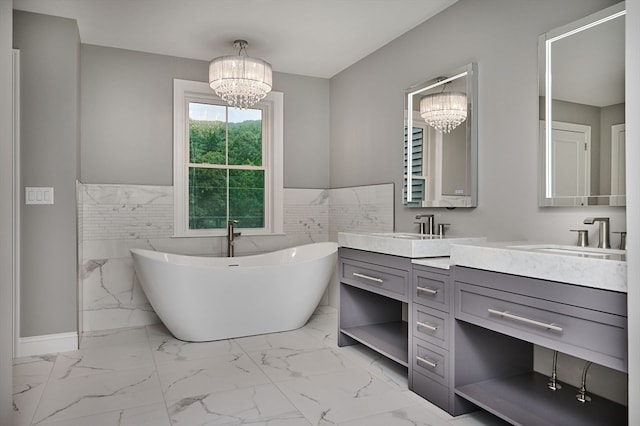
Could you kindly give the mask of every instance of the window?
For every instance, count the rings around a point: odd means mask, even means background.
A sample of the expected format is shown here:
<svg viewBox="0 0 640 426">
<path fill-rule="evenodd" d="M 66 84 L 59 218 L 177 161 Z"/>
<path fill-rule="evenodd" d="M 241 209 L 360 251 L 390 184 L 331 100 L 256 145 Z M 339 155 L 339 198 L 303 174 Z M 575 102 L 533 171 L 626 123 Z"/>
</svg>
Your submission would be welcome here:
<svg viewBox="0 0 640 426">
<path fill-rule="evenodd" d="M 272 92 L 262 101 L 249 109 L 229 108 L 205 83 L 174 79 L 174 235 L 179 236 L 209 236 L 226 235 L 227 220 L 238 220 L 236 227 L 241 229 L 245 235 L 256 235 L 282 233 L 283 155 L 283 94 L 278 92 Z"/>
</svg>

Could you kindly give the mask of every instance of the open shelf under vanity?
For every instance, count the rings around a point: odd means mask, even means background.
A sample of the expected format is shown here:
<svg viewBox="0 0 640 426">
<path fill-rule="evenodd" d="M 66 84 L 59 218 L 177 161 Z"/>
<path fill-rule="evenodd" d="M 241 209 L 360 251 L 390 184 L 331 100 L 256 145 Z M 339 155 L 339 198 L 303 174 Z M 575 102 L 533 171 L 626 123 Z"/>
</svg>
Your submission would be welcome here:
<svg viewBox="0 0 640 426">
<path fill-rule="evenodd" d="M 373 349 L 385 356 L 406 367 L 408 366 L 408 326 L 406 321 L 394 321 L 390 322 L 356 327 L 341 328 L 340 332 Z"/>
<path fill-rule="evenodd" d="M 587 392 L 591 400 L 587 402 L 577 401 L 578 389 L 572 386 L 563 383 L 561 389 L 554 391 L 548 388 L 549 377 L 533 371 L 513 376 L 487 380 L 459 387 L 454 390 L 456 394 L 484 409 L 513 424 L 546 426 L 551 425 L 577 425 L 584 426 L 607 425 L 627 425 L 627 412 L 624 406 Z"/>
</svg>

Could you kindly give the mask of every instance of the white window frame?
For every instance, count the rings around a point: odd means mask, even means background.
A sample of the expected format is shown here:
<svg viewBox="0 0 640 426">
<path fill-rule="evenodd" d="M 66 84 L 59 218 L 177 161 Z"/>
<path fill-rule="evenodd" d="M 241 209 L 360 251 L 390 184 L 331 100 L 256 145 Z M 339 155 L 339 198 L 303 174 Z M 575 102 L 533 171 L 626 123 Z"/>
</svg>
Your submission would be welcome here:
<svg viewBox="0 0 640 426">
<path fill-rule="evenodd" d="M 188 108 L 189 102 L 199 102 L 208 103 L 221 101 L 207 83 L 180 79 L 174 79 L 174 94 L 173 115 L 174 125 L 173 148 L 173 165 L 174 175 L 173 179 L 174 201 L 174 237 L 226 236 L 226 229 L 189 229 L 188 176 L 189 162 L 189 133 Z M 263 109 L 263 164 L 265 168 L 265 228 L 243 228 L 241 222 L 235 227 L 245 235 L 267 235 L 283 233 L 283 93 L 271 91 L 257 106 Z"/>
</svg>

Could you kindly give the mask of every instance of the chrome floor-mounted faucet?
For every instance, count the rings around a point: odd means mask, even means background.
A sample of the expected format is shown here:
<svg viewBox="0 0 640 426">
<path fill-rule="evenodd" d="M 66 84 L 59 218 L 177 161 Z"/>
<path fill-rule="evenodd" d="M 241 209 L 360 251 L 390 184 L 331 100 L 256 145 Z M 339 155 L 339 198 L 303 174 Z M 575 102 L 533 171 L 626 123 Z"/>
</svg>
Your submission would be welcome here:
<svg viewBox="0 0 640 426">
<path fill-rule="evenodd" d="M 594 217 L 590 218 L 586 218 L 584 221 L 584 224 L 593 224 L 596 222 L 600 222 L 599 233 L 599 241 L 598 248 L 611 248 L 610 242 L 610 238 L 609 225 L 610 219 L 607 217 Z"/>
<path fill-rule="evenodd" d="M 227 226 L 227 243 L 228 257 L 234 257 L 234 247 L 235 237 L 241 236 L 241 232 L 234 232 L 234 225 L 239 222 L 236 220 L 229 220 Z"/>
</svg>

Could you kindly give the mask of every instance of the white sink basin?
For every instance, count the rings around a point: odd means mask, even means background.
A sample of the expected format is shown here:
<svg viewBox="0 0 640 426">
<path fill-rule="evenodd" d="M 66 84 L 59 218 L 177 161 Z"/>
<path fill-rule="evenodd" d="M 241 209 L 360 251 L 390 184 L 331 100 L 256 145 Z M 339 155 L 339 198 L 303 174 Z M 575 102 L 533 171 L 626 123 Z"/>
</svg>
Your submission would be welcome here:
<svg viewBox="0 0 640 426">
<path fill-rule="evenodd" d="M 440 257 L 449 256 L 452 244 L 466 244 L 486 241 L 485 237 L 442 237 L 435 235 L 427 235 L 415 233 L 407 233 L 401 232 L 395 233 L 354 233 L 340 232 L 338 236 L 338 242 L 340 246 L 369 251 L 411 258 Z"/>
<path fill-rule="evenodd" d="M 452 264 L 462 266 L 542 279 L 559 282 L 623 292 L 627 292 L 626 254 L 624 250 L 594 248 L 552 244 L 500 242 L 471 245 L 456 245 L 453 249 L 451 255 Z"/>
<path fill-rule="evenodd" d="M 529 250 L 571 256 L 599 259 L 603 259 L 618 260 L 622 261 L 626 260 L 626 251 L 622 250 L 572 246 L 558 245 L 533 244 L 531 245 L 515 245 L 510 247 L 521 250 Z"/>
</svg>

